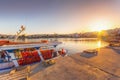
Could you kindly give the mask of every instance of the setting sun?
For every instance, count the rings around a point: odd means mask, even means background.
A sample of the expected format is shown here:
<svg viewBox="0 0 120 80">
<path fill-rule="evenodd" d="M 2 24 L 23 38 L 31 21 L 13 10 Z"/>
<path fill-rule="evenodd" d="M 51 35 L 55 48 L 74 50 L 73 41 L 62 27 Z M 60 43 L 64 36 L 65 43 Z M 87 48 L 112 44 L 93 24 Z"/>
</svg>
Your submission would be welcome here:
<svg viewBox="0 0 120 80">
<path fill-rule="evenodd" d="M 109 29 L 111 24 L 108 20 L 104 19 L 99 20 L 93 21 L 93 24 L 91 26 L 91 30 L 94 31 L 99 31 Z"/>
<path fill-rule="evenodd" d="M 105 26 L 101 26 L 97 27 L 98 26 L 94 27 L 94 29 L 92 30 L 97 31 L 106 30 L 108 28 Z"/>
</svg>

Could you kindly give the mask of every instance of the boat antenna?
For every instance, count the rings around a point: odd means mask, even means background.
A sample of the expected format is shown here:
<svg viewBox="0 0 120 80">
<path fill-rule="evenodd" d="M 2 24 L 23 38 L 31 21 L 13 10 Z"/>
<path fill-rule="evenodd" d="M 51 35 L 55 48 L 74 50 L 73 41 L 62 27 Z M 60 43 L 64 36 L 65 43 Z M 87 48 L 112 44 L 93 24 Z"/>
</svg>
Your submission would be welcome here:
<svg viewBox="0 0 120 80">
<path fill-rule="evenodd" d="M 16 41 L 22 32 L 25 31 L 25 26 L 24 28 L 23 24 L 19 30 L 16 35 L 15 40 Z"/>
</svg>

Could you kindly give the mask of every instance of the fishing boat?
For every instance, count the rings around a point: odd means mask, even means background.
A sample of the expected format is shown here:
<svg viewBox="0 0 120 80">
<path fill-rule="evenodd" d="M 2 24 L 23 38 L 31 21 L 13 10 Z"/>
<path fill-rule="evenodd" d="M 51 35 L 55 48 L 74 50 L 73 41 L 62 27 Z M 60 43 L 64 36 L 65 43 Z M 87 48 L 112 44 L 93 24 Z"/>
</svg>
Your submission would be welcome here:
<svg viewBox="0 0 120 80">
<path fill-rule="evenodd" d="M 55 41 L 42 40 L 39 42 L 17 42 L 5 40 L 1 40 L 0 43 L 0 71 L 3 70 L 10 69 L 14 67 L 24 66 L 25 65 L 32 64 L 38 62 L 39 62 L 50 59 L 54 58 L 60 55 L 65 55 L 65 50 L 63 49 L 58 50 L 56 49 L 57 45 L 61 44 L 61 42 Z"/>
</svg>

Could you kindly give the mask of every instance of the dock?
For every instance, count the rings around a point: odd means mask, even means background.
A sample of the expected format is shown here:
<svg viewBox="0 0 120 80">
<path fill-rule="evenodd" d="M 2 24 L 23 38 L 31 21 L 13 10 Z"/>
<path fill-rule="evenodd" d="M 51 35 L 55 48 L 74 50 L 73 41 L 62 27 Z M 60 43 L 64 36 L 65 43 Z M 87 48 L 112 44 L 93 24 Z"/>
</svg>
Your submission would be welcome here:
<svg viewBox="0 0 120 80">
<path fill-rule="evenodd" d="M 78 53 L 69 55 L 64 57 L 60 57 L 55 59 L 56 63 L 53 65 L 46 67 L 43 66 L 42 63 L 38 63 L 31 65 L 31 71 L 29 76 L 30 80 L 120 80 L 120 57 L 119 48 L 116 49 L 118 50 L 108 47 L 104 48 L 102 48 L 98 49 L 98 54 L 94 56 L 89 57 L 83 56 L 80 55 L 83 53 Z M 2 76 L 1 74 L 0 76 Z"/>
</svg>

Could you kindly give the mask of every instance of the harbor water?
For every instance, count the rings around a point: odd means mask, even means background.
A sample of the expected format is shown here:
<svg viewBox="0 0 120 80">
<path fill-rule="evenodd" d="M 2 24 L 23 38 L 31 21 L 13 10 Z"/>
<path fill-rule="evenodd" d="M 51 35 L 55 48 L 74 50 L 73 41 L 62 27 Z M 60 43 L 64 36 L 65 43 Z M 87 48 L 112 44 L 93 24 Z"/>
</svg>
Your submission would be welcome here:
<svg viewBox="0 0 120 80">
<path fill-rule="evenodd" d="M 38 39 L 26 39 L 26 41 L 31 42 L 37 42 L 44 39 L 47 40 L 56 40 L 62 42 L 62 44 L 58 45 L 57 48 L 63 48 L 67 50 L 68 52 L 68 54 L 72 54 L 76 53 L 81 52 L 84 50 L 89 49 L 94 49 L 107 46 L 109 44 L 107 42 L 100 40 L 99 40 L 96 38 L 42 38 Z"/>
</svg>

